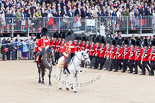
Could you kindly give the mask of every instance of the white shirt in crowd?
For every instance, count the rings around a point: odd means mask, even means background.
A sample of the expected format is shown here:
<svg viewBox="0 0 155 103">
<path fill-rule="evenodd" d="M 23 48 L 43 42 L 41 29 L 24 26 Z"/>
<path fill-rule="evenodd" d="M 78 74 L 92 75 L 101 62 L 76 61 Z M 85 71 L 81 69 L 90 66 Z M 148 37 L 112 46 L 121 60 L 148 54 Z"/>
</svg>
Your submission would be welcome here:
<svg viewBox="0 0 155 103">
<path fill-rule="evenodd" d="M 100 25 L 100 35 L 105 37 L 105 26 L 104 25 Z"/>
</svg>

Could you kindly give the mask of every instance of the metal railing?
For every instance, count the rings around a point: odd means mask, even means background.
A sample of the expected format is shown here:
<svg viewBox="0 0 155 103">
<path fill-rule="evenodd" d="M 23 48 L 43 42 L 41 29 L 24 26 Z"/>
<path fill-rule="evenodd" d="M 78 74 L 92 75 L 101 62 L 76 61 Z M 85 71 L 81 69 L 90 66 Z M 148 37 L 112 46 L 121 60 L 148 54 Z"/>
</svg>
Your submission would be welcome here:
<svg viewBox="0 0 155 103">
<path fill-rule="evenodd" d="M 128 17 L 130 16 L 115 17 L 103 16 L 95 19 L 91 18 L 86 18 L 76 19 L 73 17 L 70 18 L 66 17 L 60 17 L 46 18 L 48 17 L 40 18 L 11 18 L 7 17 L 4 19 L 0 18 L 0 33 L 9 33 L 13 35 L 15 33 L 26 33 L 27 35 L 27 36 L 31 33 L 38 33 L 40 32 L 42 27 L 46 27 L 48 28 L 50 32 L 59 30 L 58 31 L 60 32 L 60 30 L 72 30 L 76 32 L 79 31 L 85 32 L 98 33 L 96 32 L 100 31 L 100 26 L 101 22 L 103 22 L 107 31 L 107 29 L 109 30 L 113 33 L 116 31 L 121 31 L 126 33 L 127 34 L 131 31 L 140 31 L 138 32 L 142 34 L 143 29 L 144 30 L 147 30 L 151 32 L 153 31 L 155 34 L 155 17 L 151 16 L 140 16 Z"/>
</svg>

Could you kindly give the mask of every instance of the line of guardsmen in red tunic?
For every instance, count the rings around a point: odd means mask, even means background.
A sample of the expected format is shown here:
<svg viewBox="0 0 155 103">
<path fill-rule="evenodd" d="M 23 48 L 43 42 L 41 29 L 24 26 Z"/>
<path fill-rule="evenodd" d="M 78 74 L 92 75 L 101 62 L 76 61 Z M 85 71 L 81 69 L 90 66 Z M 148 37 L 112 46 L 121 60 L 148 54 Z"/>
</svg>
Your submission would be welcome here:
<svg viewBox="0 0 155 103">
<path fill-rule="evenodd" d="M 104 37 L 98 36 L 83 36 L 75 35 L 74 33 L 74 39 L 71 45 L 70 51 L 69 51 L 71 55 L 71 59 L 74 55 L 74 53 L 83 50 L 88 50 L 88 54 L 89 54 L 91 62 L 90 67 L 91 68 L 102 70 L 104 67 L 105 69 L 105 70 L 117 72 L 119 70 L 121 70 L 121 72 L 126 72 L 128 67 L 129 69 L 129 73 L 139 74 L 138 73 L 138 69 L 139 67 L 142 72 L 141 75 L 145 75 L 146 73 L 146 68 L 148 71 L 150 76 L 153 75 L 154 75 L 155 63 L 155 39 L 150 43 L 153 45 L 149 46 L 148 44 L 148 40 L 146 39 L 142 42 L 144 42 L 142 47 L 141 43 L 142 44 L 139 40 L 133 40 L 125 39 L 123 42 L 121 39 L 113 40 L 111 38 L 105 39 Z M 49 43 L 49 46 L 51 46 L 54 48 L 56 57 L 55 60 L 56 64 L 60 56 L 61 58 L 64 54 L 63 52 L 64 45 L 68 44 L 65 39 L 65 32 L 60 33 L 60 35 L 57 31 L 53 36 Z M 84 66 L 83 62 L 80 66 Z"/>
</svg>

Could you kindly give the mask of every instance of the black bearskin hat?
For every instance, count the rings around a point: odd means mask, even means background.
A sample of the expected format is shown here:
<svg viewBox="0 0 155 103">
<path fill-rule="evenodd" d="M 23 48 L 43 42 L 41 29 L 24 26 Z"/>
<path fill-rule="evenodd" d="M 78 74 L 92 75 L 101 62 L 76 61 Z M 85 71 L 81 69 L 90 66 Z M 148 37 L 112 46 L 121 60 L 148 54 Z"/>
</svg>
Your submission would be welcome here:
<svg viewBox="0 0 155 103">
<path fill-rule="evenodd" d="M 112 45 L 116 46 L 116 40 L 112 40 Z"/>
<path fill-rule="evenodd" d="M 82 38 L 82 41 L 86 41 L 86 37 L 84 35 Z"/>
<path fill-rule="evenodd" d="M 82 40 L 82 36 L 78 36 L 78 40 Z"/>
<path fill-rule="evenodd" d="M 124 42 L 124 44 L 129 45 L 129 43 L 128 39 L 125 39 Z"/>
<path fill-rule="evenodd" d="M 46 36 L 48 31 L 49 30 L 45 27 L 43 27 L 41 31 L 41 36 Z"/>
<path fill-rule="evenodd" d="M 65 37 L 66 41 L 68 41 L 72 40 L 73 41 L 74 40 L 74 36 L 71 31 L 70 31 L 66 33 Z"/>
<path fill-rule="evenodd" d="M 58 32 L 57 30 L 53 35 L 53 38 L 58 38 L 59 33 Z"/>
<path fill-rule="evenodd" d="M 78 35 L 76 34 L 74 34 L 74 40 L 78 40 Z"/>
<path fill-rule="evenodd" d="M 152 46 L 155 46 L 155 38 L 152 42 Z"/>
<path fill-rule="evenodd" d="M 117 45 L 122 45 L 122 40 L 120 39 L 117 40 Z"/>
<path fill-rule="evenodd" d="M 95 41 L 98 42 L 102 41 L 100 40 L 101 36 L 99 36 L 101 35 L 97 36 Z"/>
<path fill-rule="evenodd" d="M 107 43 L 111 44 L 112 42 L 111 43 L 111 38 L 107 38 L 106 40 L 106 44 Z"/>
<path fill-rule="evenodd" d="M 141 44 L 139 40 L 136 40 L 136 46 L 141 46 Z"/>
<path fill-rule="evenodd" d="M 88 36 L 86 36 L 86 41 L 90 41 L 90 37 Z"/>
<path fill-rule="evenodd" d="M 135 40 L 131 39 L 131 45 L 134 45 L 135 47 Z"/>
<path fill-rule="evenodd" d="M 147 39 L 144 39 L 144 46 L 148 46 L 148 42 Z"/>
<path fill-rule="evenodd" d="M 65 37 L 65 33 L 63 32 L 61 33 L 60 34 L 60 38 L 64 39 Z"/>
<path fill-rule="evenodd" d="M 41 39 L 41 38 L 40 34 L 37 34 L 36 37 L 36 39 Z"/>
<path fill-rule="evenodd" d="M 93 39 L 93 35 L 90 35 L 89 38 L 90 42 L 94 42 Z"/>
<path fill-rule="evenodd" d="M 105 40 L 103 36 L 101 41 L 104 45 L 105 44 Z"/>
</svg>

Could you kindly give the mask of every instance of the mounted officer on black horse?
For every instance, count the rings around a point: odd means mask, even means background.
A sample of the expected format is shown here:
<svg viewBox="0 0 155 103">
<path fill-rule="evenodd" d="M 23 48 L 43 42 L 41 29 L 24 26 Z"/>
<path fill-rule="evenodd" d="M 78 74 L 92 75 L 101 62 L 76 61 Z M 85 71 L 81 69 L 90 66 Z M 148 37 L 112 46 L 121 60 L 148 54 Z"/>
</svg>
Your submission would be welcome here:
<svg viewBox="0 0 155 103">
<path fill-rule="evenodd" d="M 38 83 L 40 83 L 44 84 L 44 80 L 45 70 L 46 72 L 45 68 L 47 68 L 49 71 L 49 85 L 51 85 L 51 77 L 52 67 L 54 55 L 54 49 L 50 47 L 50 44 L 48 39 L 46 38 L 48 30 L 47 28 L 43 27 L 41 31 L 41 35 L 42 37 L 43 38 L 39 39 L 38 43 L 38 47 L 37 45 L 39 51 L 38 55 L 36 59 L 37 63 L 36 61 L 37 64 L 39 76 L 39 80 Z"/>
</svg>

